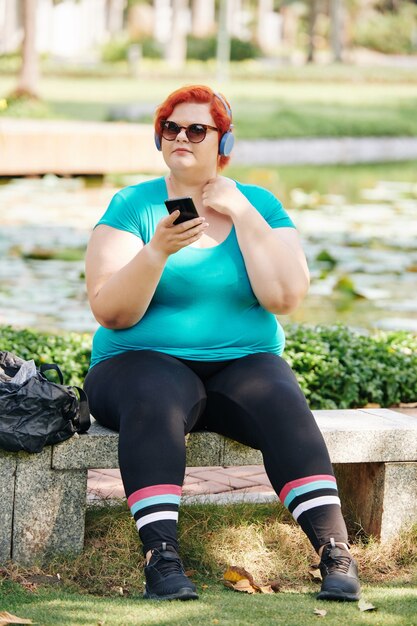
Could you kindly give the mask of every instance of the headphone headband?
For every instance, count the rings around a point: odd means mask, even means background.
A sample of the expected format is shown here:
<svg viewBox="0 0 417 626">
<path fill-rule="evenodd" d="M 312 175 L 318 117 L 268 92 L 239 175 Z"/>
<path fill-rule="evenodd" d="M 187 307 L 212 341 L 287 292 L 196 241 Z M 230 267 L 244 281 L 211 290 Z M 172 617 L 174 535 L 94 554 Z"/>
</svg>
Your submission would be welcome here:
<svg viewBox="0 0 417 626">
<path fill-rule="evenodd" d="M 230 108 L 225 100 L 220 93 L 215 92 L 214 95 L 216 97 L 220 100 L 223 105 L 230 120 L 230 123 L 232 120 L 232 112 Z M 231 127 L 233 126 L 231 123 Z"/>
</svg>

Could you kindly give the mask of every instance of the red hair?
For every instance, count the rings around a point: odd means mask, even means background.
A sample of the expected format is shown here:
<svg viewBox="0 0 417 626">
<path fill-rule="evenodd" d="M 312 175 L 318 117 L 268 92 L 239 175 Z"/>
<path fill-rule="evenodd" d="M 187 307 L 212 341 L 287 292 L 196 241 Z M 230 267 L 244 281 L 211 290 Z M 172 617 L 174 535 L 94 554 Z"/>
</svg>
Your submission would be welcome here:
<svg viewBox="0 0 417 626">
<path fill-rule="evenodd" d="M 154 127 L 157 134 L 161 140 L 161 121 L 168 119 L 175 107 L 179 104 L 190 102 L 199 103 L 206 103 L 210 104 L 210 112 L 216 125 L 219 130 L 219 143 L 222 135 L 230 129 L 232 121 L 227 112 L 222 102 L 209 87 L 202 85 L 185 86 L 171 93 L 157 109 L 155 114 Z M 230 157 L 222 156 L 218 156 L 218 165 L 219 169 L 223 169 L 230 161 Z M 224 98 L 230 109 L 229 104 L 222 94 L 218 94 Z"/>
</svg>

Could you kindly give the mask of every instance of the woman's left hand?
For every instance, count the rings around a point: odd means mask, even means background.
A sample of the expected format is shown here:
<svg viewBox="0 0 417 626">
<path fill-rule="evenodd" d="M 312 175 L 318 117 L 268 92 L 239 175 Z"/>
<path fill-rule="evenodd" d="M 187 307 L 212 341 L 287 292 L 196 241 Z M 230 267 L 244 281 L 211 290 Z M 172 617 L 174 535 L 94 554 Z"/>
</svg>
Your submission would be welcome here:
<svg viewBox="0 0 417 626">
<path fill-rule="evenodd" d="M 246 198 L 238 189 L 235 182 L 231 179 L 223 176 L 219 176 L 209 180 L 203 188 L 202 200 L 205 207 L 210 207 L 220 213 L 234 217 L 241 211 L 247 209 L 249 204 Z"/>
</svg>

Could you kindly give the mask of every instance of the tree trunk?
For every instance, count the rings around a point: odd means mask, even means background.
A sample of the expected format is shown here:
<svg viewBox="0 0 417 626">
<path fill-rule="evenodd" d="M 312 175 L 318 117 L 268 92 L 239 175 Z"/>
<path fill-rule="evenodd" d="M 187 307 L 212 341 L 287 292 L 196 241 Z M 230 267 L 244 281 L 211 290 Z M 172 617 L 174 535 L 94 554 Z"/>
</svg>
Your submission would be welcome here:
<svg viewBox="0 0 417 626">
<path fill-rule="evenodd" d="M 197 37 L 204 37 L 212 34 L 215 30 L 215 0 L 192 0 L 192 34 Z"/>
<path fill-rule="evenodd" d="M 219 5 L 218 31 L 217 44 L 217 78 L 219 82 L 227 81 L 229 77 L 230 49 L 231 45 L 230 38 L 230 34 L 228 28 L 228 0 L 220 0 Z"/>
<path fill-rule="evenodd" d="M 263 44 L 268 35 L 266 32 L 268 28 L 268 19 L 274 8 L 274 4 L 273 0 L 258 0 L 257 23 L 257 41 L 261 48 L 263 48 Z"/>
<path fill-rule="evenodd" d="M 315 56 L 315 30 L 318 13 L 318 0 L 310 0 L 309 4 L 308 27 L 308 47 L 307 62 L 310 63 L 314 62 Z"/>
<path fill-rule="evenodd" d="M 127 7 L 127 0 L 106 0 L 106 26 L 109 34 L 112 35 L 120 33 L 123 29 L 124 25 L 124 13 Z"/>
<path fill-rule="evenodd" d="M 343 0 L 330 0 L 331 37 L 331 46 L 333 54 L 333 60 L 336 62 L 342 62 L 342 53 L 343 45 L 342 41 L 343 33 L 343 22 L 344 14 Z"/>
<path fill-rule="evenodd" d="M 15 97 L 23 97 L 38 98 L 38 83 L 39 77 L 38 54 L 36 48 L 36 27 L 37 5 L 38 0 L 23 0 L 23 24 L 24 34 L 22 56 L 22 63 L 17 86 L 12 95 Z"/>
<path fill-rule="evenodd" d="M 187 16 L 188 0 L 172 0 L 172 21 L 171 36 L 166 49 L 166 59 L 169 64 L 177 69 L 183 68 L 186 60 L 186 48 L 187 44 L 186 39 Z"/>
</svg>

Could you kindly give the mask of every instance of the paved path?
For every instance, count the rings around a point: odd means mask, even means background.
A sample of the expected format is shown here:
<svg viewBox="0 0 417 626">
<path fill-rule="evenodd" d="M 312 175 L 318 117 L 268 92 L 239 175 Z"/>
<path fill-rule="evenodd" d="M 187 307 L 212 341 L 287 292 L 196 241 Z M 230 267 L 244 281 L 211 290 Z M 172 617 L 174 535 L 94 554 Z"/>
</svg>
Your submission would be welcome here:
<svg viewBox="0 0 417 626">
<path fill-rule="evenodd" d="M 207 467 L 187 468 L 183 491 L 183 502 L 213 502 L 220 503 L 244 501 L 259 501 L 276 500 L 276 496 L 263 467 L 259 465 L 250 465 L 246 466 L 221 468 L 222 467 Z M 125 498 L 119 470 L 113 470 L 90 470 L 88 474 L 88 498 L 89 502 L 106 499 Z M 417 417 L 417 408 L 399 408 L 393 407 L 392 410 Z"/>
<path fill-rule="evenodd" d="M 134 173 L 140 172 L 161 173 L 167 170 L 161 154 L 155 149 L 152 126 L 148 124 L 96 122 L 65 120 L 36 120 L 0 118 L 1 147 L 0 154 L 0 176 L 28 175 L 51 173 L 67 175 L 79 174 Z M 417 137 L 370 137 L 308 138 L 237 140 L 233 155 L 233 164 L 255 166 L 265 165 L 316 164 L 344 164 L 417 159 Z"/>
<path fill-rule="evenodd" d="M 252 140 L 238 140 L 233 155 L 233 164 L 248 165 L 263 165 L 342 164 L 410 160 L 417 158 L 417 137 L 341 137 L 339 138 L 298 138 L 270 140 L 266 139 Z"/>
</svg>

